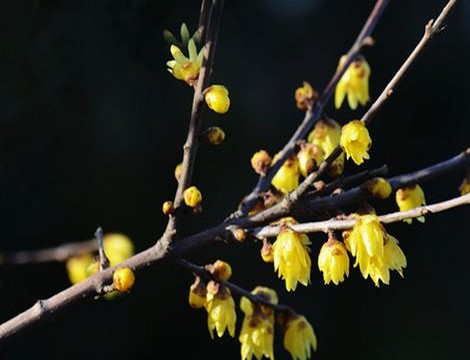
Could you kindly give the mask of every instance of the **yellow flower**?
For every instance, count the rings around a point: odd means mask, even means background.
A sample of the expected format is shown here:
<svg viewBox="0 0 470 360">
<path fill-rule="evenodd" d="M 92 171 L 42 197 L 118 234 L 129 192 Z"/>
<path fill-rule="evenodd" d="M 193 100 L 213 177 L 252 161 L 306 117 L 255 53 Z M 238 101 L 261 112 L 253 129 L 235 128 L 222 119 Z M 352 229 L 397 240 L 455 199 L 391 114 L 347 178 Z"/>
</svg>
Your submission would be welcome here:
<svg viewBox="0 0 470 360">
<path fill-rule="evenodd" d="M 275 175 L 272 180 L 272 185 L 278 190 L 285 194 L 286 194 L 296 189 L 299 185 L 299 181 L 300 173 L 299 164 L 296 156 L 291 156 L 293 157 L 288 158 L 280 168 Z M 273 160 L 273 163 L 275 163 L 279 155 L 276 155 Z"/>
<path fill-rule="evenodd" d="M 290 316 L 287 321 L 285 326 L 286 328 L 283 343 L 285 348 L 291 355 L 293 359 L 305 360 L 311 357 L 311 347 L 315 352 L 317 348 L 317 340 L 313 328 L 304 316 L 298 315 Z"/>
<path fill-rule="evenodd" d="M 385 231 L 378 219 L 377 215 L 364 215 L 359 217 L 351 232 L 348 235 L 345 240 L 347 248 L 356 259 L 354 266 L 355 268 L 358 264 L 364 278 L 368 277 L 370 271 L 376 267 L 382 266 L 384 254 L 384 239 Z M 368 268 L 372 261 L 374 267 Z"/>
<path fill-rule="evenodd" d="M 353 120 L 343 126 L 341 133 L 340 144 L 345 152 L 348 160 L 351 157 L 356 164 L 359 165 L 363 163 L 365 159 L 370 159 L 369 154 L 366 152 L 370 149 L 372 141 L 370 137 L 369 133 L 364 123 L 358 120 Z"/>
<path fill-rule="evenodd" d="M 361 56 L 356 60 L 351 63 L 337 84 L 335 94 L 335 108 L 340 108 L 346 95 L 348 100 L 349 107 L 354 111 L 359 103 L 364 107 L 369 100 L 369 84 L 370 68 L 365 58 Z M 338 69 L 342 67 L 346 59 L 346 56 L 342 56 L 338 65 Z"/>
<path fill-rule="evenodd" d="M 222 114 L 226 113 L 229 109 L 230 105 L 230 101 L 228 89 L 222 85 L 213 85 L 208 87 L 204 92 L 205 101 L 210 109 L 218 113 Z"/>
<path fill-rule="evenodd" d="M 460 186 L 459 185 L 459 189 L 461 196 L 465 195 L 469 193 L 470 193 L 470 172 L 463 180 Z"/>
<path fill-rule="evenodd" d="M 297 153 L 297 157 L 299 165 L 299 169 L 302 175 L 302 176 L 306 177 L 312 172 L 317 169 L 320 164 L 325 158 L 325 154 L 321 147 L 317 145 L 310 143 L 301 143 L 299 152 Z"/>
<path fill-rule="evenodd" d="M 412 209 L 418 207 L 426 205 L 424 193 L 421 187 L 417 184 L 401 188 L 396 191 L 396 202 L 401 212 L 402 211 L 407 211 Z M 416 219 L 424 224 L 425 219 L 424 216 L 421 216 Z M 411 225 L 413 219 L 405 219 L 404 221 Z"/>
<path fill-rule="evenodd" d="M 66 268 L 69 279 L 72 284 L 76 284 L 86 279 L 89 275 L 88 268 L 92 262 L 92 258 L 91 254 L 87 254 L 79 255 L 71 257 L 66 261 Z"/>
<path fill-rule="evenodd" d="M 227 329 L 231 337 L 234 337 L 235 333 L 236 315 L 234 301 L 229 289 L 213 281 L 210 281 L 207 287 L 207 299 L 205 305 L 208 315 L 208 326 L 211 338 L 214 338 L 213 331 L 215 328 L 218 337 L 222 337 L 226 329 Z"/>
<path fill-rule="evenodd" d="M 381 281 L 388 286 L 390 279 L 390 270 L 397 270 L 402 277 L 403 275 L 403 269 L 407 265 L 405 256 L 401 249 L 398 245 L 398 241 L 392 236 L 386 233 L 385 230 L 378 220 L 377 215 L 366 215 L 360 216 L 353 229 L 346 237 L 345 241 L 348 249 L 352 255 L 356 257 L 355 267 L 359 264 L 360 269 L 362 274 L 365 279 L 370 276 L 377 288 Z"/>
<path fill-rule="evenodd" d="M 166 215 L 171 215 L 173 213 L 174 209 L 174 205 L 172 201 L 168 200 L 169 201 L 165 201 L 162 205 L 162 212 Z"/>
<path fill-rule="evenodd" d="M 340 282 L 344 281 L 344 275 L 349 276 L 349 258 L 347 254 L 347 250 L 344 245 L 344 244 L 337 240 L 331 238 L 323 244 L 318 257 L 318 267 L 323 273 L 324 283 L 329 284 L 331 280 L 336 286 Z"/>
<path fill-rule="evenodd" d="M 403 278 L 403 268 L 405 268 L 407 264 L 406 258 L 402 250 L 398 245 L 398 240 L 389 234 L 386 234 L 384 238 L 384 255 L 382 261 L 379 261 L 377 257 L 372 257 L 370 262 L 368 272 L 376 287 L 379 287 L 381 281 L 388 286 L 390 279 L 390 270 L 396 270 Z"/>
<path fill-rule="evenodd" d="M 198 78 L 200 69 L 202 65 L 203 59 L 203 53 L 202 48 L 198 55 L 196 46 L 192 38 L 188 43 L 188 48 L 189 58 L 186 57 L 182 52 L 180 48 L 175 45 L 170 45 L 170 51 L 174 59 L 167 62 L 168 70 L 175 78 L 181 80 L 185 81 L 188 85 L 193 86 L 196 82 Z"/>
<path fill-rule="evenodd" d="M 125 267 L 126 268 L 121 268 L 114 271 L 113 276 L 113 284 L 116 289 L 121 292 L 129 292 L 132 288 L 135 282 L 135 276 L 133 271 L 129 268 Z"/>
<path fill-rule="evenodd" d="M 274 352 L 273 348 L 274 338 L 274 314 L 272 309 L 264 305 L 254 304 L 245 297 L 241 297 L 240 306 L 245 315 L 239 337 L 241 345 L 241 356 L 242 360 L 251 360 L 254 355 L 259 360 L 264 356 L 274 360 Z M 251 292 L 275 304 L 278 303 L 277 295 L 272 289 L 261 287 L 257 287 Z"/>
<path fill-rule="evenodd" d="M 134 246 L 130 238 L 123 234 L 117 233 L 110 233 L 104 235 L 103 240 L 103 245 L 105 253 L 108 258 L 110 262 L 110 266 L 114 266 L 118 264 L 131 257 L 134 253 Z"/>
<path fill-rule="evenodd" d="M 318 97 L 318 93 L 314 90 L 310 83 L 304 81 L 302 87 L 298 87 L 295 91 L 295 99 L 297 108 L 304 111 L 309 109 L 312 105 L 313 101 L 314 100 Z"/>
<path fill-rule="evenodd" d="M 377 177 L 367 181 L 364 185 L 365 188 L 371 195 L 380 199 L 385 199 L 389 197 L 392 191 L 392 189 L 390 183 L 385 179 L 381 177 Z"/>
<path fill-rule="evenodd" d="M 335 121 L 331 119 L 321 119 L 316 123 L 314 128 L 308 136 L 308 142 L 320 147 L 324 154 L 323 155 L 322 161 L 329 156 L 340 143 L 341 129 L 340 125 Z M 329 174 L 332 176 L 339 176 L 343 172 L 344 166 L 344 154 L 341 154 L 331 165 L 329 169 Z"/>
<path fill-rule="evenodd" d="M 384 252 L 384 262 L 387 267 L 391 270 L 395 270 L 399 273 L 402 278 L 403 276 L 403 269 L 401 268 L 406 268 L 407 264 L 407 261 L 405 256 L 398 244 L 399 244 L 398 240 L 388 233 L 385 239 Z"/>
<path fill-rule="evenodd" d="M 197 207 L 202 201 L 202 195 L 198 188 L 196 186 L 192 186 L 184 190 L 183 194 L 183 198 L 186 205 L 193 208 Z"/>
<path fill-rule="evenodd" d="M 285 280 L 285 286 L 288 291 L 295 290 L 299 281 L 303 286 L 307 286 L 310 282 L 311 261 L 307 245 L 311 245 L 307 235 L 298 233 L 288 227 L 284 227 L 279 233 L 273 245 L 273 254 L 274 270 L 278 272 L 278 276 Z"/>
</svg>

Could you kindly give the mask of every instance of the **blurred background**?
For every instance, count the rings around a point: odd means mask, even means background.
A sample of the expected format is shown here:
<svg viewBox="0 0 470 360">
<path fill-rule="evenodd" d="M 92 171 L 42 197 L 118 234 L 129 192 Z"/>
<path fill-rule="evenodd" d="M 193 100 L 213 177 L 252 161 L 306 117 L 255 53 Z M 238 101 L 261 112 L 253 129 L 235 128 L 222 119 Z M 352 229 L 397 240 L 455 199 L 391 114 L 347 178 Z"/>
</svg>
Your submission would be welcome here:
<svg viewBox="0 0 470 360">
<path fill-rule="evenodd" d="M 107 232 L 123 232 L 133 239 L 137 252 L 151 246 L 163 231 L 167 220 L 161 212 L 161 202 L 172 198 L 176 187 L 172 169 L 180 162 L 190 113 L 192 89 L 184 83 L 173 79 L 164 66 L 171 54 L 161 34 L 165 28 L 177 33 L 182 22 L 196 30 L 200 1 L 94 0 L 1 0 L 0 11 L 0 251 L 32 250 L 91 238 L 99 225 Z M 221 222 L 253 187 L 257 179 L 249 164 L 250 156 L 261 147 L 274 154 L 286 142 L 304 116 L 295 107 L 293 92 L 305 79 L 321 91 L 337 67 L 338 58 L 349 49 L 373 5 L 374 1 L 337 0 L 242 0 L 225 2 L 212 82 L 228 86 L 233 104 L 228 114 L 220 115 L 206 111 L 202 127 L 218 125 L 226 131 L 226 141 L 218 147 L 200 147 L 193 181 L 204 194 L 204 212 L 190 223 L 188 231 L 197 231 Z M 426 218 L 426 225 L 397 223 L 386 228 L 399 239 L 409 262 L 403 279 L 393 272 L 390 285 L 377 288 L 351 267 L 350 278 L 339 286 L 324 286 L 315 260 L 325 235 L 312 235 L 312 284 L 288 294 L 270 265 L 259 260 L 259 244 L 247 243 L 237 246 L 218 246 L 200 251 L 190 259 L 201 264 L 221 258 L 232 263 L 233 281 L 249 289 L 260 284 L 276 289 L 282 302 L 293 306 L 313 323 L 320 345 L 315 359 L 468 359 L 469 320 L 468 208 L 460 208 Z M 191 272 L 175 267 L 152 267 L 138 273 L 132 294 L 110 301 L 89 299 L 69 308 L 1 349 L 0 359 L 68 359 L 99 358 L 126 359 L 134 355 L 142 359 L 175 358 L 202 359 L 239 359 L 238 338 L 209 339 L 205 310 L 192 310 L 187 303 L 188 288 L 193 279 Z M 469 84 L 470 4 L 461 0 L 448 20 L 446 30 L 431 43 L 369 129 L 374 142 L 365 168 L 388 164 L 391 176 L 412 171 L 456 155 L 469 146 Z M 392 1 L 374 35 L 377 44 L 364 52 L 371 66 L 370 93 L 374 100 L 421 37 L 425 23 L 440 12 L 445 0 Z M 70 285 L 63 263 L 0 268 L 0 322 L 30 307 L 38 299 L 48 297 Z M 423 185 L 429 204 L 456 196 L 464 173 L 455 173 Z M 330 103 L 326 112 L 341 123 L 360 117 L 365 108 L 335 110 Z M 282 347 L 282 336 L 276 333 L 275 358 L 291 358 Z M 397 210 L 392 198 L 379 205 L 383 212 Z M 363 170 L 347 163 L 347 174 Z M 238 313 L 237 334 L 242 322 Z"/>
</svg>

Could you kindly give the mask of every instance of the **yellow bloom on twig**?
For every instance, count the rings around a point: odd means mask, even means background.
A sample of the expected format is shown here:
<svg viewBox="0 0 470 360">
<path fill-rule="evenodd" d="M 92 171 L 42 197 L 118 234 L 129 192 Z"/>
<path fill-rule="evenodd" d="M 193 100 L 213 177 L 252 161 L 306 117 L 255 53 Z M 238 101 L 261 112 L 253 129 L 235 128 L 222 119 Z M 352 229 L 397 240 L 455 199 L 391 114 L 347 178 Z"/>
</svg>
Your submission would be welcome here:
<svg viewBox="0 0 470 360">
<path fill-rule="evenodd" d="M 331 238 L 326 242 L 324 243 L 320 250 L 318 258 L 318 266 L 321 272 L 322 271 L 325 284 L 329 284 L 331 280 L 337 286 L 340 282 L 344 281 L 344 275 L 349 276 L 349 259 L 345 245 L 336 239 Z"/>
<path fill-rule="evenodd" d="M 329 156 L 340 143 L 341 127 L 337 122 L 331 119 L 320 119 L 315 125 L 315 126 L 308 136 L 308 142 L 320 147 L 323 152 L 323 157 L 316 158 L 320 163 Z M 344 167 L 344 154 L 342 154 L 330 165 L 329 172 L 330 176 L 338 176 L 342 174 Z"/>
<path fill-rule="evenodd" d="M 288 291 L 295 290 L 299 281 L 303 286 L 307 286 L 310 282 L 311 260 L 309 254 L 309 248 L 306 246 L 310 245 L 310 241 L 307 235 L 298 233 L 288 227 L 284 227 L 279 233 L 275 241 L 272 246 L 274 267 L 275 271 L 278 271 L 278 276 L 285 280 L 285 286 Z"/>
<path fill-rule="evenodd" d="M 274 314 L 272 308 L 259 304 L 255 304 L 245 297 L 242 297 L 240 301 L 240 308 L 245 313 L 239 337 L 241 345 L 241 356 L 242 360 L 251 360 L 254 355 L 259 360 L 265 357 L 274 360 L 274 352 L 273 348 L 274 338 Z M 274 290 L 263 287 L 256 287 L 251 293 L 260 297 L 274 304 L 278 303 L 277 295 Z"/>
<path fill-rule="evenodd" d="M 364 107 L 369 100 L 369 79 L 371 70 L 369 65 L 362 55 L 350 64 L 347 70 L 346 70 L 337 84 L 335 92 L 335 108 L 340 108 L 344 100 L 345 96 L 347 96 L 349 106 L 352 110 L 356 109 L 359 103 Z M 346 56 L 342 56 L 339 62 L 338 69 L 341 68 L 346 60 Z"/>
<path fill-rule="evenodd" d="M 284 347 L 291 355 L 293 360 L 308 360 L 311 356 L 311 348 L 315 351 L 317 350 L 317 339 L 312 326 L 304 316 L 298 315 L 287 315 L 287 319 L 285 323 L 285 332 L 283 342 Z"/>
<path fill-rule="evenodd" d="M 272 180 L 272 185 L 278 190 L 285 194 L 286 194 L 294 190 L 299 186 L 299 182 L 300 172 L 298 160 L 296 156 L 292 156 L 286 160 L 282 166 L 281 166 Z M 277 155 L 273 158 L 273 163 L 275 163 L 278 157 Z"/>
<path fill-rule="evenodd" d="M 425 197 L 424 193 L 422 189 L 418 184 L 414 184 L 406 187 L 401 188 L 396 191 L 396 202 L 401 212 L 402 211 L 407 211 L 412 209 L 418 207 L 426 205 Z M 425 222 L 424 216 L 419 216 L 421 217 L 417 217 L 417 220 L 423 223 Z M 412 222 L 412 218 L 403 220 L 409 224 L 413 223 Z"/>
<path fill-rule="evenodd" d="M 197 81 L 202 64 L 203 60 L 203 53 L 202 49 L 198 52 L 194 40 L 190 39 L 188 43 L 188 50 L 189 58 L 185 56 L 179 47 L 174 44 L 170 46 L 170 51 L 174 59 L 167 62 L 168 70 L 176 79 L 185 81 L 188 85 L 193 86 Z"/>
<path fill-rule="evenodd" d="M 346 154 L 347 159 L 352 158 L 356 165 L 361 165 L 364 161 L 364 159 L 370 159 L 369 155 L 367 151 L 370 149 L 372 142 L 368 131 L 364 123 L 359 120 L 353 120 L 343 126 L 341 133 L 340 144 Z"/>
<path fill-rule="evenodd" d="M 205 306 L 208 314 L 208 327 L 211 337 L 214 338 L 213 331 L 215 328 L 218 337 L 222 337 L 226 329 L 227 329 L 231 337 L 234 337 L 235 333 L 236 315 L 234 301 L 229 289 L 222 285 L 213 281 L 210 281 L 207 286 L 207 294 Z"/>
<path fill-rule="evenodd" d="M 403 278 L 403 269 L 407 264 L 405 255 L 398 244 L 398 240 L 385 232 L 376 215 L 365 215 L 359 217 L 352 231 L 345 236 L 346 245 L 351 254 L 356 257 L 355 267 L 359 264 L 360 271 L 365 279 L 370 276 L 376 286 L 380 286 L 380 281 L 388 285 L 390 280 L 390 270 L 396 270 Z"/>
<path fill-rule="evenodd" d="M 360 270 L 364 278 L 368 277 L 370 271 L 369 266 L 373 260 L 378 265 L 382 265 L 384 253 L 384 239 L 385 231 L 378 219 L 377 215 L 364 215 L 359 217 L 351 232 L 348 235 L 345 240 L 346 246 L 353 256 L 357 258 L 353 266 L 355 267 L 359 265 Z"/>
</svg>

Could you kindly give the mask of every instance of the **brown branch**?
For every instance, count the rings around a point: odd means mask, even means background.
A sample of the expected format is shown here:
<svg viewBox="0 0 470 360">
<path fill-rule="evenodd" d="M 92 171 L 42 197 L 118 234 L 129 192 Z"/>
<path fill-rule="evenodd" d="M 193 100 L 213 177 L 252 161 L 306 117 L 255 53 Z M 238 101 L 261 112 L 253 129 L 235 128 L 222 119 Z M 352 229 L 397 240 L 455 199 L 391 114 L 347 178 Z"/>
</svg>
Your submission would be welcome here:
<svg viewBox="0 0 470 360">
<path fill-rule="evenodd" d="M 265 305 L 277 311 L 287 313 L 295 313 L 294 309 L 289 306 L 281 304 L 275 304 L 260 296 L 253 294 L 249 291 L 229 281 L 225 281 L 220 284 L 225 286 L 231 290 L 238 295 L 243 296 L 247 298 L 253 303 Z M 206 280 L 211 280 L 216 281 L 214 278 L 204 267 L 196 265 L 184 259 L 178 259 L 177 263 L 188 269 Z"/>
<path fill-rule="evenodd" d="M 152 247 L 135 255 L 118 266 L 125 266 L 137 270 L 147 266 L 159 264 L 172 258 L 178 258 L 198 248 L 229 239 L 231 235 L 230 226 L 251 227 L 259 225 L 271 216 L 275 218 L 283 216 L 283 208 L 275 207 L 249 218 L 232 219 L 207 230 L 185 238 L 175 243 L 173 248 L 169 251 L 169 244 L 173 236 L 174 226 L 169 226 L 170 230 L 165 232 L 164 236 Z M 0 345 L 4 344 L 14 336 L 44 321 L 52 314 L 64 309 L 70 305 L 84 299 L 100 293 L 104 287 L 111 283 L 113 272 L 116 267 L 111 267 L 95 274 L 83 281 L 60 292 L 45 300 L 40 300 L 32 307 L 0 325 Z M 193 144 L 197 145 L 196 126 L 191 125 L 188 137 L 189 141 L 185 146 L 185 157 L 186 167 L 185 174 L 182 178 L 176 197 L 181 205 L 181 196 L 184 189 L 183 180 L 187 183 L 191 176 L 195 154 L 195 150 L 189 151 Z M 198 83 L 199 97 L 195 96 L 193 102 L 200 105 L 193 106 L 192 119 L 196 125 L 200 125 L 200 112 L 202 108 L 202 92 L 203 86 L 202 81 Z M 445 8 L 435 23 L 436 29 L 440 29 L 443 22 L 450 9 L 456 4 L 451 0 Z M 304 120 L 311 127 L 314 121 L 311 112 Z M 425 44 L 438 30 L 427 31 Z M 210 46 L 206 50 L 206 62 L 211 61 L 209 55 Z M 199 74 L 205 77 L 205 72 L 210 72 L 208 67 L 202 69 L 203 73 Z M 385 4 L 388 2 L 379 0 L 377 4 Z M 221 5 L 223 1 L 212 0 Z M 336 199 L 340 196 L 335 196 L 328 199 Z M 306 135 L 306 130 L 300 135 Z M 331 161 L 331 155 L 326 162 Z M 419 52 L 425 47 L 421 46 Z M 371 23 L 371 28 L 376 24 Z M 268 186 L 270 181 L 265 181 Z M 310 128 L 304 125 L 304 129 Z M 452 163 L 455 169 L 456 164 Z M 255 188 L 259 192 L 260 188 Z"/>
<path fill-rule="evenodd" d="M 87 253 L 95 251 L 99 248 L 96 239 L 87 240 L 79 242 L 64 244 L 58 246 L 45 249 L 27 251 L 23 251 L 7 253 L 0 253 L 0 266 L 5 265 L 21 265 L 51 262 L 62 262 L 73 256 Z"/>
<path fill-rule="evenodd" d="M 442 25 L 448 14 L 455 4 L 457 0 L 450 0 L 441 12 L 434 24 L 431 19 L 425 27 L 425 31 L 422 38 L 405 61 L 386 86 L 379 97 L 375 101 L 364 115 L 361 120 L 364 124 L 369 125 L 377 113 L 387 101 L 393 93 L 395 88 L 406 73 L 407 73 L 411 66 L 417 59 L 434 35 L 438 33 L 442 30 Z M 334 150 L 320 165 L 318 170 L 312 173 L 301 183 L 297 189 L 286 196 L 284 206 L 292 206 L 313 183 L 319 179 L 333 162 L 343 151 L 339 145 Z"/>
<path fill-rule="evenodd" d="M 179 211 L 183 205 L 183 191 L 191 185 L 193 169 L 199 144 L 199 137 L 201 126 L 204 107 L 204 99 L 203 92 L 209 84 L 212 71 L 213 64 L 216 45 L 224 0 L 211 0 L 211 6 L 208 6 L 207 1 L 202 2 L 199 29 L 208 29 L 204 43 L 204 58 L 202 66 L 200 70 L 194 93 L 189 128 L 186 141 L 183 147 L 183 151 L 182 172 L 178 182 L 178 185 L 173 203 L 176 211 L 170 216 L 164 236 L 161 240 L 168 244 L 175 238 L 177 229 L 177 222 L 181 211 Z M 204 30 L 200 32 L 204 34 Z"/>
<path fill-rule="evenodd" d="M 103 238 L 103 231 L 101 227 L 98 227 L 98 228 L 95 233 L 95 237 L 96 237 L 98 243 L 99 259 L 99 267 L 100 271 L 102 271 L 110 266 L 110 263 L 104 249 Z"/>
<path fill-rule="evenodd" d="M 271 208 L 250 218 L 231 219 L 230 223 L 222 223 L 214 227 L 188 237 L 180 239 L 170 251 L 164 242 L 159 241 L 152 247 L 135 255 L 119 265 L 131 268 L 136 271 L 145 267 L 159 264 L 170 259 L 177 259 L 203 247 L 232 239 L 231 227 L 252 228 L 265 224 L 269 221 L 285 216 L 281 208 L 277 208 L 277 213 Z M 14 336 L 40 324 L 52 315 L 79 301 L 100 293 L 108 285 L 112 283 L 113 270 L 117 267 L 112 267 L 91 276 L 85 280 L 60 292 L 46 300 L 40 300 L 32 307 L 0 325 L 0 346 L 8 341 Z M 395 186 L 413 181 L 423 181 L 433 178 L 433 169 L 441 176 L 449 172 L 465 168 L 468 164 L 470 157 L 470 150 L 448 160 L 422 170 L 390 179 Z M 310 204 L 310 212 L 341 205 L 341 204 L 364 196 L 362 190 L 358 187 L 338 195 L 314 200 Z M 71 244 L 63 247 L 68 251 L 75 248 L 79 249 L 78 244 Z M 91 240 L 86 244 L 92 245 L 96 249 L 96 240 Z M 43 254 L 53 253 L 56 249 L 46 249 Z M 70 252 L 66 252 L 68 258 L 71 254 Z"/>
<path fill-rule="evenodd" d="M 466 194 L 449 200 L 433 204 L 415 208 L 407 211 L 400 211 L 384 215 L 378 216 L 380 222 L 386 224 L 401 221 L 405 219 L 418 217 L 448 210 L 455 207 L 466 205 L 470 205 L 470 194 Z M 290 225 L 292 229 L 301 233 L 327 232 L 330 230 L 344 230 L 351 229 L 357 221 L 357 219 L 348 219 L 346 220 L 331 220 Z M 267 226 L 260 229 L 254 230 L 251 234 L 260 239 L 277 236 L 282 226 Z"/>
<path fill-rule="evenodd" d="M 265 175 L 260 177 L 254 189 L 242 201 L 237 212 L 233 213 L 231 217 L 237 217 L 246 216 L 251 209 L 261 193 L 267 191 L 271 183 L 272 179 L 287 158 L 293 153 L 298 140 L 305 138 L 317 120 L 321 117 L 324 108 L 333 94 L 336 85 L 348 67 L 356 58 L 363 47 L 368 43 L 366 39 L 371 35 L 385 9 L 388 4 L 389 0 L 377 0 L 375 5 L 354 43 L 347 53 L 342 67 L 337 70 L 325 88 L 322 94 L 314 103 L 312 109 L 307 110 L 302 122 L 295 132 L 280 152 L 278 160 L 271 166 Z"/>
</svg>

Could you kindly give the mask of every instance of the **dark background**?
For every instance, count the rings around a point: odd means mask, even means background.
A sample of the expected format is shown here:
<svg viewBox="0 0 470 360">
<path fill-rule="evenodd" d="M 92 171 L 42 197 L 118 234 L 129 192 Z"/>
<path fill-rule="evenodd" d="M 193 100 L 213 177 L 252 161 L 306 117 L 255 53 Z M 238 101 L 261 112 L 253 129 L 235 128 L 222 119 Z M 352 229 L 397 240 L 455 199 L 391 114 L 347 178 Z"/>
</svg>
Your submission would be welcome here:
<svg viewBox="0 0 470 360">
<path fill-rule="evenodd" d="M 97 226 L 129 234 L 139 251 L 151 246 L 164 229 L 166 219 L 161 213 L 161 203 L 173 197 L 176 186 L 172 171 L 181 158 L 191 105 L 192 89 L 168 75 L 164 63 L 171 58 L 162 36 L 164 27 L 176 32 L 183 20 L 195 30 L 200 3 L 187 1 L 105 0 L 0 0 L 0 251 L 34 249 L 91 238 Z M 276 288 L 282 301 L 306 315 L 315 328 L 319 342 L 318 359 L 469 359 L 468 341 L 470 336 L 468 237 L 468 207 L 428 217 L 425 225 L 398 223 L 386 228 L 400 240 L 409 263 L 403 280 L 394 271 L 390 286 L 374 287 L 371 280 L 364 281 L 358 270 L 351 268 L 350 278 L 340 286 L 324 286 L 315 260 L 324 235 L 312 235 L 312 285 L 287 294 L 270 266 L 262 263 L 258 256 L 259 245 L 248 243 L 234 247 L 220 246 L 198 252 L 192 260 L 202 262 L 222 258 L 232 263 L 234 281 L 250 289 L 259 284 Z M 336 68 L 339 57 L 349 48 L 373 5 L 373 1 L 282 0 L 226 1 L 215 61 L 213 83 L 224 83 L 230 90 L 232 105 L 229 113 L 222 116 L 206 112 L 203 126 L 220 125 L 227 133 L 226 141 L 217 148 L 201 147 L 193 180 L 204 193 L 204 212 L 189 227 L 192 232 L 219 223 L 255 185 L 256 176 L 248 164 L 252 153 L 263 147 L 273 154 L 284 144 L 303 116 L 294 106 L 293 91 L 305 79 L 321 90 Z M 238 338 L 209 339 L 205 311 L 192 310 L 187 304 L 187 292 L 193 276 L 181 268 L 157 267 L 139 272 L 133 294 L 113 301 L 87 300 L 66 310 L 44 324 L 18 338 L 1 350 L 0 359 L 27 359 L 130 358 L 157 359 L 166 357 L 195 359 L 240 358 Z M 468 146 L 469 134 L 468 47 L 470 38 L 470 4 L 461 0 L 450 17 L 445 32 L 433 41 L 369 129 L 374 141 L 366 167 L 388 164 L 392 175 L 408 172 L 454 156 Z M 371 65 L 371 98 L 375 98 L 422 35 L 424 24 L 439 12 L 445 0 L 392 1 L 374 35 L 377 44 L 365 53 Z M 0 322 L 31 306 L 37 298 L 46 298 L 69 285 L 63 263 L 0 269 Z M 423 185 L 429 204 L 457 195 L 462 172 Z M 365 109 L 337 111 L 329 104 L 327 113 L 342 123 L 361 115 Z M 277 333 L 275 353 L 277 359 L 289 359 Z M 393 198 L 380 205 L 383 212 L 396 210 Z M 360 170 L 348 162 L 346 173 Z M 239 314 L 237 333 L 242 322 Z"/>
</svg>

